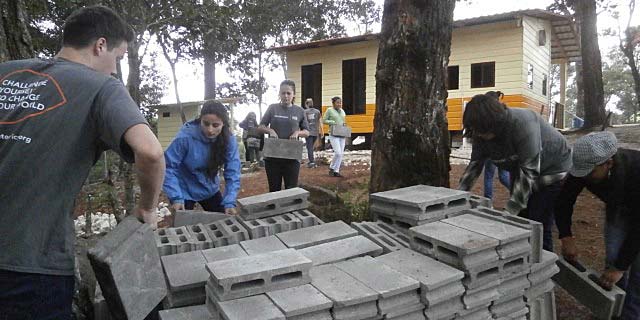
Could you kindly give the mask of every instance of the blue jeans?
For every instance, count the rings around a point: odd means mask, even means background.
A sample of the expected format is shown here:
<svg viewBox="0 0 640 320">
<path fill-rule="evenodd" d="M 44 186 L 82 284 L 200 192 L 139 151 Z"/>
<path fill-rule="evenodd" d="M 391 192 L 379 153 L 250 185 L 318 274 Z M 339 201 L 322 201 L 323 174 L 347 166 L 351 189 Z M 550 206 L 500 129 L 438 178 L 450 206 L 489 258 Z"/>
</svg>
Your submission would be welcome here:
<svg viewBox="0 0 640 320">
<path fill-rule="evenodd" d="M 622 279 L 617 283 L 618 287 L 626 291 L 626 296 L 621 319 L 626 320 L 635 320 L 640 319 L 640 254 L 635 259 L 630 268 L 624 275 Z M 628 232 L 638 232 L 638 230 L 628 230 L 629 222 L 628 224 L 624 216 L 617 216 L 615 221 L 607 221 L 605 228 L 606 262 L 607 266 L 612 265 L 616 259 Z"/>
<path fill-rule="evenodd" d="M 72 304 L 75 280 L 73 276 L 62 276 L 15 272 L 12 271 L 0 270 L 0 320 L 47 320 L 72 319 Z"/>
<path fill-rule="evenodd" d="M 493 178 L 495 174 L 496 167 L 491 160 L 486 160 L 484 166 L 484 197 L 492 200 L 493 194 Z M 498 169 L 498 175 L 500 183 L 508 189 L 510 190 L 510 176 L 508 170 Z"/>
<path fill-rule="evenodd" d="M 543 249 L 549 251 L 553 252 L 553 242 L 552 231 L 554 224 L 554 205 L 557 194 L 561 191 L 561 180 L 550 185 L 542 187 L 539 190 L 532 192 L 528 200 L 527 209 L 521 212 L 520 216 L 539 222 L 543 224 Z"/>
<path fill-rule="evenodd" d="M 309 163 L 314 163 L 314 144 L 318 137 L 316 136 L 309 136 L 305 138 L 306 142 L 306 147 L 308 154 Z"/>
</svg>

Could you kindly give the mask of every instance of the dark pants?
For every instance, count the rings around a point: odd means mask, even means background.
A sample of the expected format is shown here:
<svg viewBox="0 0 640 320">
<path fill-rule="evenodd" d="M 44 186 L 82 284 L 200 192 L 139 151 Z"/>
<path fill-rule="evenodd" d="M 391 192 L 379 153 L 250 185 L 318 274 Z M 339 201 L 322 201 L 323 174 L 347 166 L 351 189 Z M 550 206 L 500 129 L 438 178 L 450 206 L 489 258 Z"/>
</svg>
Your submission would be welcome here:
<svg viewBox="0 0 640 320">
<path fill-rule="evenodd" d="M 616 285 L 627 292 L 626 293 L 622 314 L 620 320 L 635 320 L 640 319 L 640 255 L 637 255 L 630 267 L 624 274 L 623 278 Z M 611 219 L 607 219 L 605 226 L 606 266 L 612 266 L 616 259 L 629 233 L 639 231 L 631 229 L 630 217 L 620 214 Z"/>
<path fill-rule="evenodd" d="M 561 191 L 561 181 L 559 181 L 542 188 L 537 191 L 532 192 L 528 200 L 527 209 L 522 211 L 519 215 L 526 218 L 539 222 L 543 224 L 543 249 L 549 251 L 553 252 L 553 244 L 552 229 L 554 225 L 554 206 L 556 195 Z"/>
<path fill-rule="evenodd" d="M 41 320 L 50 319 L 54 320 L 65 319 L 72 319 L 72 304 L 74 288 L 74 276 L 64 276 L 24 273 L 2 270 L 0 270 L 0 320 L 21 320 L 26 319 Z"/>
<path fill-rule="evenodd" d="M 307 137 L 306 138 L 306 146 L 308 154 L 309 163 L 314 163 L 314 145 L 318 137 L 316 136 L 309 136 Z"/>
<path fill-rule="evenodd" d="M 216 212 L 220 212 L 224 213 L 225 209 L 222 205 L 222 201 L 223 199 L 221 193 L 217 192 L 216 194 L 209 198 L 201 201 L 197 201 L 202 207 L 205 211 Z M 193 210 L 195 205 L 196 201 L 189 200 L 185 200 L 184 206 L 186 210 Z"/>
<path fill-rule="evenodd" d="M 284 180 L 285 188 L 288 189 L 297 187 L 298 183 L 298 177 L 300 168 L 300 164 L 297 160 L 273 158 L 264 158 L 265 166 L 269 187 L 269 192 L 279 191 L 282 190 L 282 180 Z"/>
</svg>

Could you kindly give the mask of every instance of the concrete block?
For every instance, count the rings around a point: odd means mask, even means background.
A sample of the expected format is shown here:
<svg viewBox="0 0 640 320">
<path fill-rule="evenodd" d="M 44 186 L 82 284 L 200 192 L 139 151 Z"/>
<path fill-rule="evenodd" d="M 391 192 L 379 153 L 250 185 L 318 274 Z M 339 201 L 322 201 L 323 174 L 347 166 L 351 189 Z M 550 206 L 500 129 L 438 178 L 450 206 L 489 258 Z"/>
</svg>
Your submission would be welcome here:
<svg viewBox="0 0 640 320">
<path fill-rule="evenodd" d="M 424 310 L 424 314 L 428 320 L 438 319 L 447 319 L 451 317 L 456 315 L 460 311 L 464 310 L 464 305 L 460 297 L 455 297 L 455 298 L 433 305 L 429 307 Z"/>
<path fill-rule="evenodd" d="M 261 219 L 247 220 L 247 221 L 240 219 L 239 221 L 242 225 L 247 231 L 251 239 L 257 239 L 269 236 L 269 224 Z"/>
<path fill-rule="evenodd" d="M 484 285 L 480 287 L 473 289 L 467 289 L 463 296 L 462 295 L 462 300 L 465 306 L 465 309 L 475 309 L 484 306 L 489 306 L 492 302 L 500 297 L 498 290 L 498 286 L 501 284 L 499 279 Z"/>
<path fill-rule="evenodd" d="M 410 246 L 410 237 L 406 234 L 399 231 L 392 225 L 386 223 L 382 221 L 374 221 L 368 223 L 374 225 L 382 231 L 404 246 L 404 247 L 409 248 Z"/>
<path fill-rule="evenodd" d="M 261 294 L 233 300 L 217 302 L 220 314 L 224 320 L 243 320 L 252 319 L 275 320 L 286 320 L 285 316 L 271 300 L 265 294 Z"/>
<path fill-rule="evenodd" d="M 197 288 L 189 289 L 182 291 L 172 292 L 170 291 L 162 302 L 163 308 L 165 309 L 169 309 L 188 306 L 199 305 L 204 304 L 206 300 L 205 286 Z"/>
<path fill-rule="evenodd" d="M 375 291 L 379 294 L 380 298 L 386 298 L 405 293 L 417 291 L 421 284 L 416 280 L 397 271 L 381 263 L 372 257 L 366 256 L 341 262 L 335 264 L 335 266 Z"/>
<path fill-rule="evenodd" d="M 371 301 L 355 305 L 340 307 L 334 306 L 331 310 L 332 317 L 336 320 L 345 320 L 368 319 L 381 319 L 377 315 L 377 307 L 375 301 Z"/>
<path fill-rule="evenodd" d="M 378 211 L 370 207 L 370 212 L 372 216 L 373 220 L 381 221 L 382 222 L 393 226 L 399 231 L 404 234 L 408 234 L 408 229 L 415 226 L 428 223 L 439 220 L 439 218 L 421 220 L 403 216 L 396 216 L 390 213 Z"/>
<path fill-rule="evenodd" d="M 539 297 L 535 300 L 528 303 L 530 314 L 528 319 L 535 320 L 556 320 L 556 308 L 555 295 L 554 291 L 550 291 L 545 293 Z"/>
<path fill-rule="evenodd" d="M 386 298 L 379 298 L 377 305 L 378 305 L 378 314 L 382 315 L 386 315 L 393 314 L 398 310 L 405 310 L 409 307 L 414 306 L 420 304 L 422 309 L 424 309 L 424 304 L 422 304 L 418 290 L 407 292 Z"/>
<path fill-rule="evenodd" d="M 206 270 L 205 266 L 207 262 L 201 251 L 190 252 L 160 257 L 170 291 L 175 292 L 200 287 L 204 290 L 204 285 L 210 275 Z"/>
<path fill-rule="evenodd" d="M 267 235 L 274 235 L 283 232 L 285 232 L 302 228 L 302 224 L 301 220 L 294 215 L 288 213 L 285 214 L 269 217 L 258 219 L 265 223 L 267 230 Z"/>
<path fill-rule="evenodd" d="M 400 306 L 396 309 L 392 310 L 385 315 L 385 319 L 401 317 L 401 316 L 406 315 L 412 313 L 419 312 L 423 314 L 424 317 L 424 311 L 425 307 L 424 304 L 423 304 L 419 302 L 415 302 L 417 303 L 407 304 L 409 305 Z"/>
<path fill-rule="evenodd" d="M 530 252 L 526 252 L 526 253 L 508 258 L 509 259 L 500 260 L 500 264 L 499 268 L 502 277 L 507 277 L 511 275 L 521 274 L 522 273 L 530 270 Z"/>
<path fill-rule="evenodd" d="M 412 239 L 411 245 L 414 250 L 418 251 L 465 272 L 468 276 L 463 282 L 467 288 L 474 288 L 499 279 L 499 258 L 495 249 L 499 242 L 495 239 L 466 229 L 442 222 L 434 222 L 420 226 L 411 228 L 410 233 Z"/>
<path fill-rule="evenodd" d="M 406 314 L 391 318 L 387 318 L 385 319 L 400 320 L 426 320 L 423 310 L 418 310 Z"/>
<path fill-rule="evenodd" d="M 559 267 L 555 264 L 553 264 L 534 273 L 530 273 L 528 276 L 528 280 L 531 284 L 532 286 L 535 285 L 539 284 L 550 279 L 556 274 L 560 272 L 560 271 Z"/>
<path fill-rule="evenodd" d="M 311 284 L 333 302 L 334 306 L 339 308 L 364 304 L 368 302 L 372 302 L 374 306 L 375 312 L 371 317 L 378 313 L 375 303 L 378 298 L 378 293 L 334 265 L 322 265 L 311 268 L 310 274 L 311 278 Z"/>
<path fill-rule="evenodd" d="M 476 208 L 480 206 L 486 207 L 488 208 L 492 208 L 492 200 L 488 198 L 474 194 L 470 194 L 470 196 L 469 200 L 471 208 Z"/>
<path fill-rule="evenodd" d="M 531 273 L 533 273 L 534 274 L 549 268 L 550 266 L 554 266 L 558 260 L 558 256 L 554 253 L 549 251 L 543 250 L 542 252 L 540 261 L 536 263 L 532 263 L 531 266 Z"/>
<path fill-rule="evenodd" d="M 367 255 L 376 256 L 382 254 L 383 250 L 382 248 L 366 238 L 362 236 L 356 236 L 354 237 L 346 238 L 301 249 L 297 251 L 312 261 L 314 266 L 336 262 L 356 257 L 359 257 Z"/>
<path fill-rule="evenodd" d="M 410 216 L 419 220 L 431 219 L 444 217 L 446 213 L 470 208 L 468 192 L 445 188 L 421 185 L 414 186 L 376 193 L 370 195 L 370 203 L 376 203 L 385 202 L 394 204 L 394 210 L 390 213 L 396 216 Z"/>
<path fill-rule="evenodd" d="M 216 320 L 221 320 L 222 318 L 219 308 L 218 303 L 219 302 L 215 300 L 215 298 L 211 292 L 208 285 L 205 286 L 207 292 L 205 305 L 211 317 L 211 319 Z"/>
<path fill-rule="evenodd" d="M 206 227 L 201 223 L 197 224 L 185 226 L 190 235 L 192 240 L 195 244 L 195 250 L 203 250 L 215 247 L 214 244 L 209 234 L 206 230 Z"/>
<path fill-rule="evenodd" d="M 211 319 L 211 316 L 208 311 L 206 305 L 199 305 L 195 306 L 192 306 L 167 310 L 163 310 L 159 311 L 159 320 L 191 320 L 200 319 L 204 320 Z"/>
<path fill-rule="evenodd" d="M 531 285 L 527 278 L 527 275 L 519 275 L 509 279 L 502 279 L 497 289 L 500 296 L 497 300 L 500 303 L 507 302 L 505 301 L 511 299 L 515 296 L 523 296 L 525 292 Z"/>
<path fill-rule="evenodd" d="M 333 318 L 330 309 L 328 310 L 324 310 L 310 313 L 297 316 L 287 317 L 287 320 L 333 320 Z"/>
<path fill-rule="evenodd" d="M 253 255 L 288 249 L 277 237 L 273 236 L 268 237 L 244 241 L 240 242 L 240 246 L 250 255 Z"/>
<path fill-rule="evenodd" d="M 298 140 L 283 139 L 269 138 L 265 138 L 262 153 L 265 158 L 272 158 L 289 159 L 301 161 L 302 157 L 302 148 L 305 142 Z"/>
<path fill-rule="evenodd" d="M 500 320 L 528 320 L 527 316 L 529 312 L 529 308 L 525 307 L 505 317 L 499 318 L 497 319 Z"/>
<path fill-rule="evenodd" d="M 492 320 L 492 315 L 488 307 L 481 307 L 479 308 L 467 310 L 462 310 L 455 319 L 458 320 Z"/>
<path fill-rule="evenodd" d="M 583 271 L 581 271 L 561 258 L 559 258 L 557 264 L 560 270 L 553 278 L 553 280 L 581 303 L 589 308 L 598 319 L 609 319 L 612 317 L 620 316 L 626 293 L 615 285 L 610 292 L 599 286 L 594 280 L 598 279 L 600 275 L 593 270 L 587 268 Z"/>
<path fill-rule="evenodd" d="M 118 224 L 116 228 L 98 241 L 94 247 L 89 249 L 88 254 L 89 259 L 112 316 L 117 319 L 144 319 L 160 303 L 167 293 L 167 289 L 153 232 L 150 225 L 140 223 L 135 217 L 129 216 Z"/>
<path fill-rule="evenodd" d="M 267 292 L 266 294 L 285 315 L 288 319 L 295 316 L 307 315 L 311 313 L 330 314 L 329 310 L 333 307 L 333 302 L 313 286 L 309 284 L 305 284 L 305 285 L 274 291 Z"/>
<path fill-rule="evenodd" d="M 307 209 L 309 205 L 308 202 L 309 192 L 301 188 L 293 188 L 239 199 L 238 198 L 237 202 L 240 215 L 245 221 L 250 220 L 278 215 L 284 213 L 300 210 Z"/>
<path fill-rule="evenodd" d="M 208 250 L 202 250 L 202 254 L 205 258 L 207 263 L 211 263 L 213 262 L 242 257 L 246 257 L 248 254 L 242 248 L 239 244 L 234 244 L 228 246 L 216 248 L 206 249 Z"/>
<path fill-rule="evenodd" d="M 534 285 L 533 285 L 525 291 L 525 300 L 528 301 L 534 300 L 536 299 L 545 293 L 553 290 L 555 286 L 553 281 L 552 280 L 548 280 L 541 283 Z"/>
<path fill-rule="evenodd" d="M 297 210 L 299 211 L 294 211 L 290 213 L 294 215 L 301 220 L 302 224 L 302 228 L 306 228 L 324 223 L 324 222 L 308 210 Z"/>
<path fill-rule="evenodd" d="M 108 307 L 98 283 L 96 283 L 96 287 L 93 300 L 93 312 L 95 320 L 113 320 Z"/>
<path fill-rule="evenodd" d="M 402 244 L 375 227 L 372 223 L 366 222 L 361 222 L 359 223 L 355 222 L 351 224 L 354 229 L 358 230 L 358 232 L 383 248 L 383 252 L 387 253 L 405 248 Z"/>
<path fill-rule="evenodd" d="M 196 241 L 193 239 L 186 226 L 178 227 L 166 228 L 166 232 L 169 236 L 173 238 L 173 241 L 176 245 L 176 253 L 181 253 L 193 251 L 198 250 Z"/>
<path fill-rule="evenodd" d="M 344 125 L 331 125 L 330 128 L 330 135 L 340 137 L 351 137 L 351 131 L 352 133 L 351 127 Z"/>
<path fill-rule="evenodd" d="M 209 234 L 215 247 L 227 246 L 227 245 L 240 243 L 242 241 L 249 240 L 250 238 L 249 234 L 245 228 L 240 223 L 238 218 L 234 216 L 226 218 L 204 226 L 206 230 Z"/>
<path fill-rule="evenodd" d="M 506 317 L 521 310 L 527 307 L 522 296 L 499 304 L 493 303 L 489 308 L 494 318 L 499 318 Z"/>
<path fill-rule="evenodd" d="M 167 228 L 158 229 L 154 232 L 154 236 L 156 243 L 156 245 L 160 256 L 175 254 L 177 253 L 177 246 L 172 235 L 167 233 Z"/>
<path fill-rule="evenodd" d="M 409 249 L 403 249 L 377 257 L 376 260 L 420 282 L 421 288 L 420 292 L 422 301 L 425 305 L 430 306 L 453 298 L 462 294 L 465 290 L 461 282 L 464 276 L 463 272 L 438 261 Z"/>
<path fill-rule="evenodd" d="M 193 210 L 179 210 L 174 213 L 173 227 L 177 227 L 184 226 L 200 224 L 207 224 L 230 217 L 223 213 L 217 212 L 213 212 Z"/>
<path fill-rule="evenodd" d="M 334 241 L 351 237 L 358 235 L 358 231 L 354 229 L 342 221 L 336 221 L 314 226 L 307 228 L 280 233 L 276 236 L 288 247 L 291 248 L 300 249 Z"/>
<path fill-rule="evenodd" d="M 205 266 L 211 275 L 209 283 L 219 301 L 223 301 L 243 297 L 305 284 L 310 282 L 309 273 L 312 262 L 299 253 L 292 249 L 288 249 L 268 253 L 209 263 Z"/>
<path fill-rule="evenodd" d="M 542 254 L 542 246 L 543 242 L 542 238 L 543 234 L 543 228 L 542 223 L 531 220 L 510 214 L 506 212 L 480 206 L 472 210 L 469 210 L 468 213 L 490 219 L 510 224 L 514 226 L 530 230 L 531 232 L 530 242 L 532 249 L 532 257 L 531 262 L 534 263 L 540 262 Z"/>
</svg>

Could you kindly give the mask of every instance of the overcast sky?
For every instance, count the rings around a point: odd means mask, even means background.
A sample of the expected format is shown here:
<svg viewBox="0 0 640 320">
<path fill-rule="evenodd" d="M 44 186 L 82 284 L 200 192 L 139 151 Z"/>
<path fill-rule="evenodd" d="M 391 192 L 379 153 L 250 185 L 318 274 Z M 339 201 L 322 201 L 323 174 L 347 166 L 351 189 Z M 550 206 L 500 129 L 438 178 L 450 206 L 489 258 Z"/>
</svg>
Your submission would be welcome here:
<svg viewBox="0 0 640 320">
<path fill-rule="evenodd" d="M 544 9 L 554 1 L 538 0 L 521 1 L 517 0 L 505 0 L 501 1 L 489 0 L 472 0 L 465 2 L 458 1 L 453 15 L 455 20 L 527 9 Z M 178 68 L 178 82 L 181 101 L 195 101 L 203 99 L 203 79 L 201 63 L 197 62 L 192 64 L 186 63 L 181 63 Z M 265 98 L 265 103 L 268 104 L 277 102 L 277 86 L 284 78 L 283 70 L 277 70 L 266 75 L 270 86 Z M 611 18 L 608 13 L 601 13 L 598 18 L 598 29 L 601 31 L 607 28 L 617 29 L 617 21 Z M 617 45 L 617 39 L 600 37 L 599 42 L 603 59 L 611 47 Z M 235 114 L 236 118 L 240 120 L 250 111 L 258 112 L 257 105 L 237 107 Z M 224 66 L 218 66 L 215 79 L 219 82 L 230 81 L 229 77 L 226 73 Z M 169 89 L 161 103 L 176 103 L 172 82 L 169 83 Z M 169 79 L 171 79 L 168 65 L 160 53 L 156 60 Z M 620 8 L 622 20 L 626 22 L 628 15 L 626 8 L 626 1 L 621 0 L 622 8 Z M 640 16 L 637 9 L 633 19 L 633 25 L 639 25 Z M 382 7 L 384 0 L 374 0 Z M 349 36 L 357 35 L 354 27 Z M 378 25 L 375 31 L 379 31 Z"/>
</svg>

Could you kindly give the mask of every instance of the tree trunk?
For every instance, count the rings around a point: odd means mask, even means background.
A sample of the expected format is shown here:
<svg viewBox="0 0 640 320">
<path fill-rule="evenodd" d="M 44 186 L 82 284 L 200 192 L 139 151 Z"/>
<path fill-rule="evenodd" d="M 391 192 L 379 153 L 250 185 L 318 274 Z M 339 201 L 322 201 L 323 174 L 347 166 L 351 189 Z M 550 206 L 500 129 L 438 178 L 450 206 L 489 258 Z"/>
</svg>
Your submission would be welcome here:
<svg viewBox="0 0 640 320">
<path fill-rule="evenodd" d="M 575 114 L 579 117 L 583 119 L 585 114 L 584 107 L 584 91 L 583 72 L 582 63 L 578 61 L 575 65 L 576 77 L 576 95 Z"/>
<path fill-rule="evenodd" d="M 581 25 L 580 32 L 581 48 L 583 75 L 585 123 L 583 127 L 588 128 L 603 125 L 605 118 L 604 91 L 602 76 L 602 67 L 601 56 L 598 43 L 597 25 L 596 0 L 580 0 L 575 3 L 576 9 L 576 13 Z"/>
<path fill-rule="evenodd" d="M 140 85 L 141 81 L 140 74 L 140 67 L 141 63 L 139 55 L 140 42 L 138 38 L 134 38 L 134 40 L 129 43 L 128 52 L 127 54 L 129 70 L 127 82 L 127 88 L 132 98 L 136 104 L 140 105 L 141 100 Z M 134 176 L 132 164 L 124 163 L 123 170 L 125 196 L 124 205 L 127 214 L 132 214 L 135 206 Z M 139 35 L 143 33 L 135 33 Z"/>
<path fill-rule="evenodd" d="M 204 98 L 205 100 L 212 99 L 216 99 L 216 80 L 215 76 L 216 64 L 214 58 L 207 54 L 204 58 L 204 81 L 205 89 Z"/>
<path fill-rule="evenodd" d="M 640 73 L 635 59 L 635 48 L 636 44 L 632 42 L 638 34 L 633 32 L 630 28 L 625 29 L 626 37 L 626 44 L 621 44 L 620 47 L 621 50 L 625 56 L 628 64 L 631 70 L 632 75 L 634 83 L 633 89 L 635 93 L 636 99 L 636 103 L 634 107 L 633 123 L 637 123 L 637 115 L 639 110 L 640 102 Z"/>
<path fill-rule="evenodd" d="M 178 106 L 180 113 L 182 124 L 186 123 L 187 119 L 185 114 L 184 109 L 179 96 L 178 83 L 178 79 L 176 73 L 176 69 L 175 67 L 178 60 L 177 57 L 174 61 L 170 56 L 167 47 L 170 43 L 165 43 L 165 41 L 171 41 L 169 37 L 164 35 L 158 35 L 158 41 L 161 48 L 166 61 L 170 64 L 170 68 L 171 70 L 174 89 L 174 92 L 176 96 L 176 102 Z"/>
<path fill-rule="evenodd" d="M 24 0 L 0 0 L 0 63 L 6 61 L 24 59 L 33 57 L 33 51 L 32 40 L 28 28 L 28 23 L 27 11 L 25 7 Z"/>
<path fill-rule="evenodd" d="M 372 161 L 370 187 L 371 193 L 419 184 L 449 187 L 449 156 L 450 152 L 446 102 L 447 92 L 445 87 L 446 73 L 450 51 L 454 7 L 456 2 L 452 0 L 428 1 L 414 0 L 396 1 L 386 0 L 384 6 L 384 10 L 377 65 L 376 82 L 376 109 L 372 142 Z"/>
</svg>

